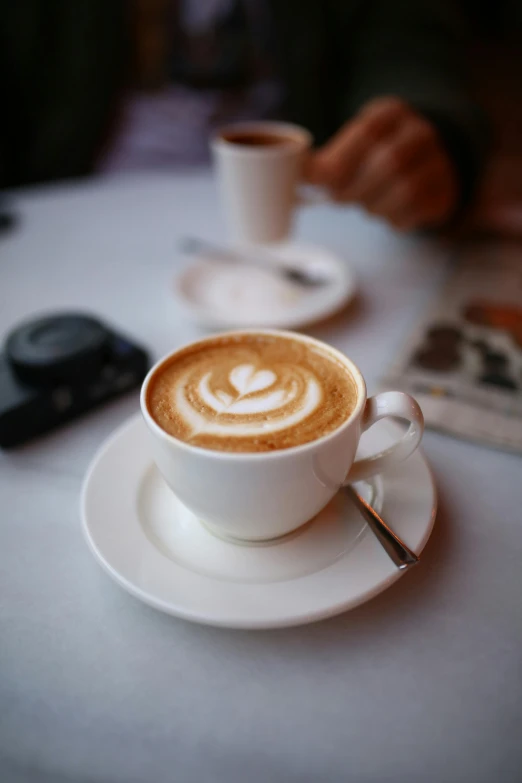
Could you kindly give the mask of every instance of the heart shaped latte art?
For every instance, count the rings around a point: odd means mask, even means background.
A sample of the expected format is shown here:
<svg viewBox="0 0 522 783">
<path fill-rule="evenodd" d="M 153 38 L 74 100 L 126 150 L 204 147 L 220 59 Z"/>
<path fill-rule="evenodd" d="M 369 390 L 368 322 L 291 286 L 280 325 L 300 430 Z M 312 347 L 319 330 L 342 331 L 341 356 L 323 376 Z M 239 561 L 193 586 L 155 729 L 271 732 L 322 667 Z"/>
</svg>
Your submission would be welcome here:
<svg viewBox="0 0 522 783">
<path fill-rule="evenodd" d="M 199 378 L 188 377 L 176 387 L 175 404 L 185 423 L 191 427 L 194 436 L 204 434 L 231 437 L 242 437 L 277 432 L 296 425 L 314 411 L 322 397 L 320 384 L 315 376 L 301 367 L 281 364 L 272 368 L 257 367 L 252 364 L 244 363 L 227 368 L 225 373 L 222 368 L 206 370 Z"/>
<path fill-rule="evenodd" d="M 230 381 L 239 394 L 244 395 L 265 389 L 274 384 L 277 380 L 275 373 L 270 370 L 256 370 L 251 364 L 244 364 L 233 368 L 230 374 Z"/>
</svg>

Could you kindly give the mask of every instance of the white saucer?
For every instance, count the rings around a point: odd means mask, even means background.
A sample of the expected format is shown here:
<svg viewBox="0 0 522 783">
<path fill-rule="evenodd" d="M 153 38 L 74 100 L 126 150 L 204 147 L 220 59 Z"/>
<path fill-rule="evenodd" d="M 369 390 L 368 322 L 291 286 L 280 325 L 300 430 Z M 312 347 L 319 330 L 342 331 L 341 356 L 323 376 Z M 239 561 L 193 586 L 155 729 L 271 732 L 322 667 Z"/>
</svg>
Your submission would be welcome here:
<svg viewBox="0 0 522 783">
<path fill-rule="evenodd" d="M 403 572 L 396 569 L 347 497 L 340 493 L 321 514 L 297 532 L 270 544 L 240 545 L 216 538 L 177 500 L 156 469 L 150 456 L 148 434 L 140 415 L 135 417 L 115 432 L 96 455 L 84 481 L 81 501 L 84 533 L 94 555 L 112 578 L 136 597 L 159 610 L 199 623 L 236 628 L 268 628 L 303 624 L 340 613 L 363 602 L 390 586 Z M 423 455 L 417 451 L 408 461 L 370 484 L 359 486 L 409 546 L 420 554 L 432 531 L 436 509 L 436 495 L 431 473 Z M 398 426 L 389 422 L 380 422 L 366 436 L 362 453 L 379 449 L 396 439 Z"/>
<path fill-rule="evenodd" d="M 271 255 L 275 263 L 288 263 L 324 275 L 327 283 L 316 287 L 307 287 L 286 281 L 269 270 L 245 265 L 225 263 L 202 256 L 195 260 L 174 280 L 174 292 L 179 305 L 188 317 L 199 325 L 212 328 L 265 327 L 293 329 L 326 318 L 340 309 L 353 295 L 355 287 L 353 276 L 346 262 L 325 248 L 297 242 L 289 242 L 273 246 L 263 252 Z"/>
</svg>

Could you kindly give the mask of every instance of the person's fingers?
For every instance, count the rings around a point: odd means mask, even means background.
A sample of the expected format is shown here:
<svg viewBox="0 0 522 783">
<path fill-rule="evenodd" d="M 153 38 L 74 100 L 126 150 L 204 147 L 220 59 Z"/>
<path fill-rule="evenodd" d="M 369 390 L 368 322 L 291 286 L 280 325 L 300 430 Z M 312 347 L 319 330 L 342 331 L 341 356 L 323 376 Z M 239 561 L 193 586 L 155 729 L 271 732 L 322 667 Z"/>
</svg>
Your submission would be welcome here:
<svg viewBox="0 0 522 783">
<path fill-rule="evenodd" d="M 344 186 L 344 199 L 370 204 L 409 171 L 438 154 L 442 150 L 435 131 L 429 123 L 422 118 L 413 116 L 396 134 L 385 138 L 369 153 L 352 181 Z"/>
<path fill-rule="evenodd" d="M 405 229 L 442 221 L 453 211 L 457 198 L 457 180 L 451 163 L 440 143 L 435 129 L 422 117 L 416 114 L 406 103 L 394 98 L 382 98 L 369 103 L 351 123 L 347 124 L 326 146 L 312 157 L 307 170 L 309 181 L 326 186 L 337 200 L 359 202 L 370 212 L 388 220 L 398 227 Z"/>
<path fill-rule="evenodd" d="M 370 213 L 384 218 L 402 231 L 441 222 L 448 218 L 455 206 L 457 198 L 457 185 L 455 176 L 447 160 L 436 157 L 419 167 L 407 177 L 400 179 L 390 188 L 374 201 L 365 205 Z"/>
<path fill-rule="evenodd" d="M 385 98 L 368 104 L 353 121 L 346 124 L 311 160 L 306 171 L 310 182 L 328 187 L 334 190 L 350 180 L 360 165 L 366 154 L 375 144 L 397 124 L 406 111 L 410 111 L 403 102 L 395 98 Z"/>
<path fill-rule="evenodd" d="M 381 214 L 393 212 L 395 208 L 402 212 L 412 204 L 422 203 L 425 193 L 434 190 L 447 190 L 450 195 L 456 197 L 457 185 L 456 176 L 452 165 L 446 154 L 439 148 L 420 159 L 408 169 L 387 178 L 376 184 L 374 188 L 363 192 L 362 187 L 358 194 L 358 202 L 369 211 Z M 334 195 L 336 200 L 342 202 L 353 202 L 354 188 L 350 187 L 347 191 L 339 190 Z"/>
</svg>

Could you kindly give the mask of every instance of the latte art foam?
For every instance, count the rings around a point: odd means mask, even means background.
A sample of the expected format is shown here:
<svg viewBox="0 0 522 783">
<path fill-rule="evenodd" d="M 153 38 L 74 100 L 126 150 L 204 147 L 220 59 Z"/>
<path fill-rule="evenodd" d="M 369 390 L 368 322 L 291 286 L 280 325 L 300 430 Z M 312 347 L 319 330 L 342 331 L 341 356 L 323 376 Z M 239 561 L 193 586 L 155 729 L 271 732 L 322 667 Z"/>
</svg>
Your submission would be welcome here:
<svg viewBox="0 0 522 783">
<path fill-rule="evenodd" d="M 291 338 L 263 335 L 243 335 L 236 338 L 217 338 L 187 349 L 159 368 L 149 387 L 148 406 L 153 417 L 166 432 L 194 445 L 226 451 L 264 451 L 286 448 L 310 441 L 338 427 L 353 410 L 356 398 L 355 385 L 347 369 L 330 356 Z"/>
</svg>

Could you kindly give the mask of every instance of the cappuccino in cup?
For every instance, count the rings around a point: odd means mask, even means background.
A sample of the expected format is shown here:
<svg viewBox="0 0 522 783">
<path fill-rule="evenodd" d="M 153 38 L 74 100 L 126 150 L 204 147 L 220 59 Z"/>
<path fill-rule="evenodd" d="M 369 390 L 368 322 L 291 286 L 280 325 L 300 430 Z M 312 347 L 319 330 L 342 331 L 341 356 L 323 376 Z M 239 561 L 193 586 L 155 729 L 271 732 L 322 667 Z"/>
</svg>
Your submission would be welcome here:
<svg viewBox="0 0 522 783">
<path fill-rule="evenodd" d="M 213 532 L 222 537 L 241 542 L 270 540 L 291 532 L 320 512 L 343 485 L 376 474 L 407 458 L 419 444 L 423 430 L 423 415 L 413 397 L 393 390 L 367 398 L 364 378 L 353 362 L 334 348 L 301 334 L 271 330 L 244 330 L 205 338 L 168 355 L 151 369 L 142 386 L 141 409 L 150 434 L 152 455 L 162 475 L 181 502 Z M 386 416 L 399 417 L 409 422 L 409 428 L 391 447 L 362 459 L 355 459 L 361 433 Z"/>
<path fill-rule="evenodd" d="M 314 440 L 334 430 L 350 416 L 356 405 L 357 386 L 348 369 L 328 350 L 287 337 L 256 333 L 237 336 L 217 337 L 183 350 L 156 370 L 148 386 L 147 407 L 154 421 L 168 434 L 187 443 L 204 448 L 232 452 L 264 452 L 291 448 Z"/>
</svg>

